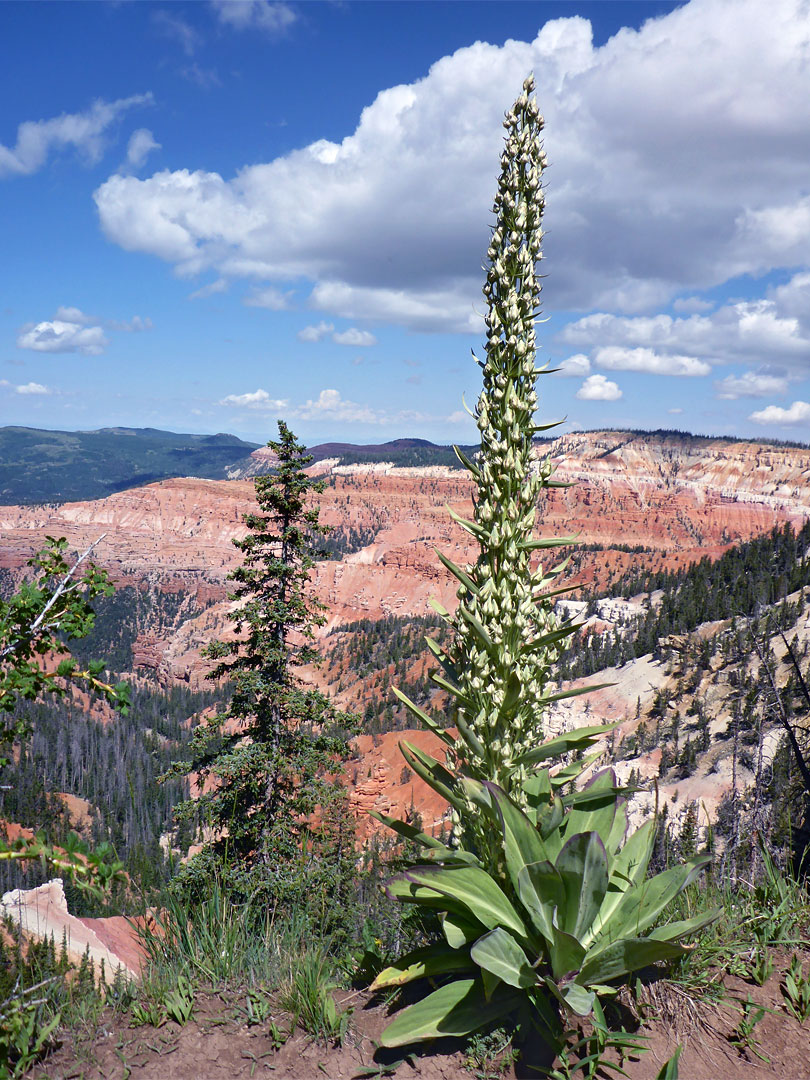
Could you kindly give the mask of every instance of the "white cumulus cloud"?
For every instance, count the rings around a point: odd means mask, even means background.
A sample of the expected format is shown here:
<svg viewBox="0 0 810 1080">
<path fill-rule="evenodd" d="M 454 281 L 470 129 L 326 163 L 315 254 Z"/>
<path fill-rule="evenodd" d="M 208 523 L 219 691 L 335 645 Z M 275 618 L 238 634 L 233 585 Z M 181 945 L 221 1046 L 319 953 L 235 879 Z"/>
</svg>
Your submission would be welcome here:
<svg viewBox="0 0 810 1080">
<path fill-rule="evenodd" d="M 15 392 L 20 395 L 47 396 L 53 395 L 56 391 L 46 386 L 32 381 L 26 384 L 16 386 Z"/>
<path fill-rule="evenodd" d="M 77 322 L 54 319 L 24 326 L 17 337 L 18 348 L 39 352 L 52 353 L 80 353 L 86 355 L 100 355 L 110 342 L 101 326 L 86 326 Z"/>
<path fill-rule="evenodd" d="M 788 381 L 784 374 L 777 374 L 765 371 L 748 371 L 739 376 L 730 375 L 715 383 L 718 398 L 726 400 L 735 400 L 741 398 L 749 398 L 766 397 L 772 394 L 782 394 L 786 392 Z"/>
<path fill-rule="evenodd" d="M 111 102 L 97 101 L 85 112 L 69 114 L 46 120 L 24 122 L 19 125 L 15 147 L 0 146 L 0 178 L 17 175 L 29 175 L 39 170 L 45 163 L 50 152 L 73 146 L 91 163 L 99 161 L 104 149 L 104 134 L 122 114 L 133 107 L 152 104 L 152 93 L 135 95 Z"/>
<path fill-rule="evenodd" d="M 293 414 L 296 418 L 307 421 L 311 420 L 326 419 L 336 421 L 370 423 L 374 424 L 384 422 L 386 416 L 370 407 L 343 398 L 337 389 L 325 389 L 320 391 L 317 399 L 308 401 L 294 409 Z"/>
<path fill-rule="evenodd" d="M 263 411 L 281 411 L 286 409 L 290 403 L 286 400 L 272 398 L 270 394 L 261 388 L 255 391 L 236 395 L 236 394 L 227 395 L 217 403 L 221 406 L 231 406 Z"/>
<path fill-rule="evenodd" d="M 435 62 L 422 79 L 382 90 L 362 111 L 355 129 L 339 141 L 318 140 L 268 162 L 246 165 L 230 177 L 199 170 L 166 170 L 148 178 L 113 176 L 94 193 L 103 230 L 126 250 L 150 252 L 190 275 L 212 268 L 217 274 L 275 282 L 307 279 L 312 283 L 311 306 L 334 317 L 394 322 L 419 330 L 480 331 L 480 262 L 487 243 L 486 213 L 501 144 L 503 111 L 514 98 L 522 73 L 534 69 L 546 122 L 546 146 L 553 166 L 548 175 L 546 302 L 556 310 L 615 310 L 635 314 L 741 276 L 807 263 L 810 208 L 806 186 L 810 112 L 793 104 L 810 98 L 810 25 L 804 0 L 772 0 L 763 19 L 761 0 L 692 0 L 634 30 L 624 29 L 596 48 L 589 21 L 579 16 L 548 20 L 532 41 L 477 42 Z M 294 10 L 257 2 L 216 4 L 217 17 L 233 26 L 278 28 Z M 701 319 L 700 304 L 680 309 Z M 698 356 L 693 349 L 678 347 L 679 355 Z M 752 169 L 752 147 L 761 148 Z"/>
<path fill-rule="evenodd" d="M 789 426 L 810 423 L 810 403 L 802 401 L 794 401 L 789 408 L 783 408 L 775 405 L 771 405 L 750 415 L 749 419 L 761 424 L 768 425 Z"/>
<path fill-rule="evenodd" d="M 346 346 L 365 347 L 370 347 L 377 344 L 377 339 L 372 333 L 352 327 L 344 331 L 333 333 L 332 340 L 337 344 Z"/>
<path fill-rule="evenodd" d="M 24 325 L 19 331 L 16 343 L 18 348 L 44 353 L 80 353 L 86 355 L 100 355 L 110 343 L 105 331 L 136 333 L 153 329 L 151 318 L 136 315 L 128 320 L 103 320 L 85 313 L 75 306 L 60 306 L 52 319 Z"/>
<path fill-rule="evenodd" d="M 580 353 L 568 357 L 555 366 L 559 369 L 552 373 L 561 377 L 580 377 L 587 376 L 591 370 L 591 364 L 587 355 Z"/>
<path fill-rule="evenodd" d="M 228 287 L 228 282 L 223 278 L 219 278 L 191 293 L 187 299 L 201 299 L 209 296 L 227 291 Z"/>
<path fill-rule="evenodd" d="M 322 321 L 316 325 L 310 325 L 305 327 L 296 334 L 299 341 L 310 343 L 315 343 L 322 340 L 334 331 L 334 324 Z"/>
<path fill-rule="evenodd" d="M 76 307 L 72 306 L 60 306 L 55 313 L 54 318 L 61 321 L 85 325 L 99 321 L 96 317 L 86 314 Z"/>
<path fill-rule="evenodd" d="M 727 303 L 710 314 L 692 314 L 683 318 L 662 314 L 630 317 L 601 312 L 588 315 L 566 326 L 559 336 L 560 341 L 570 345 L 652 349 L 661 354 L 686 354 L 710 364 L 745 361 L 778 363 L 806 371 L 810 364 L 810 273 L 802 271 L 793 275 L 784 285 L 772 288 L 760 299 Z"/>
<path fill-rule="evenodd" d="M 594 361 L 598 366 L 614 371 L 633 371 L 659 375 L 690 376 L 701 376 L 709 374 L 711 368 L 708 363 L 691 356 L 660 354 L 649 348 L 625 348 L 617 346 L 608 346 L 594 350 Z"/>
<path fill-rule="evenodd" d="M 576 397 L 581 400 L 604 401 L 608 402 L 619 400 L 624 395 L 617 384 L 600 374 L 595 374 L 588 377 L 577 392 Z"/>
</svg>

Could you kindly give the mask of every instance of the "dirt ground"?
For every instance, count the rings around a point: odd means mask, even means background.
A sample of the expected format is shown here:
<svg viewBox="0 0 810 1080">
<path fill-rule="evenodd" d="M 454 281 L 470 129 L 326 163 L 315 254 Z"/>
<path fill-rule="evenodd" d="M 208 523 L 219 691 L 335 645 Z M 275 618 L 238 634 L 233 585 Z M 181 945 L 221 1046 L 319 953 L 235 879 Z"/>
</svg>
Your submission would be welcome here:
<svg viewBox="0 0 810 1080">
<path fill-rule="evenodd" d="M 290 1019 L 281 1013 L 271 1016 L 285 1041 L 272 1037 L 269 1019 L 249 1027 L 242 997 L 198 993 L 193 1017 L 183 1028 L 170 1021 L 161 1027 L 130 1027 L 127 1018 L 106 1012 L 96 1030 L 63 1037 L 62 1045 L 27 1075 L 35 1080 L 232 1080 L 267 1077 L 276 1080 L 349 1080 L 353 1078 L 394 1076 L 397 1080 L 506 1080 L 543 1074 L 530 1067 L 549 1063 L 537 1057 L 496 1073 L 465 1064 L 464 1046 L 457 1042 L 436 1043 L 397 1063 L 402 1053 L 390 1050 L 375 1059 L 375 1049 L 386 1021 L 387 1009 L 365 991 L 337 993 L 338 1009 L 350 1012 L 348 1034 L 342 1046 L 325 1046 L 299 1031 L 286 1038 Z M 750 1077 L 760 1080 L 810 1080 L 810 1021 L 801 1024 L 786 1011 L 780 985 L 791 955 L 775 952 L 775 972 L 762 987 L 728 974 L 717 982 L 725 988 L 725 999 L 716 1003 L 695 1000 L 674 984 L 658 983 L 650 988 L 650 1015 L 642 1030 L 647 1036 L 648 1051 L 621 1063 L 629 1080 L 652 1080 L 680 1042 L 683 1046 L 679 1067 L 679 1080 L 733 1080 Z M 748 1046 L 739 1046 L 742 1005 L 748 999 L 765 1009 Z"/>
</svg>

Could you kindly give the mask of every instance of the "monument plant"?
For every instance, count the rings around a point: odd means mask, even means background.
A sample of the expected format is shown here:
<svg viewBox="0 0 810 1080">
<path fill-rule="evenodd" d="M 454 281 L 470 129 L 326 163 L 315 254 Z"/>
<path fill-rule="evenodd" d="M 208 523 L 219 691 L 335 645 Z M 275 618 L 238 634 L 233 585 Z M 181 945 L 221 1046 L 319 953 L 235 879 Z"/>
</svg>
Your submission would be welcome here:
<svg viewBox="0 0 810 1080">
<path fill-rule="evenodd" d="M 439 911 L 445 940 L 407 955 L 378 975 L 373 988 L 395 987 L 425 976 L 441 982 L 437 989 L 398 1014 L 383 1034 L 383 1045 L 394 1046 L 445 1035 L 462 1036 L 509 1016 L 553 1041 L 562 1035 L 561 1017 L 600 1015 L 599 994 L 613 992 L 610 984 L 638 968 L 684 954 L 683 939 L 720 914 L 660 925 L 668 905 L 708 863 L 699 856 L 649 880 L 646 875 L 656 832 L 652 820 L 630 835 L 623 794 L 608 768 L 574 787 L 600 754 L 583 755 L 612 725 L 587 727 L 549 737 L 543 719 L 549 704 L 584 690 L 553 690 L 553 664 L 577 624 L 560 622 L 554 612 L 555 597 L 568 590 L 555 584 L 567 561 L 546 567 L 533 559 L 574 539 L 535 537 L 538 495 L 555 484 L 551 462 L 536 464 L 533 454 L 537 377 L 535 323 L 541 302 L 536 266 L 541 256 L 544 154 L 540 137 L 542 125 L 530 77 L 505 120 L 506 133 L 484 289 L 487 305 L 483 388 L 475 412 L 482 448 L 475 462 L 458 453 L 476 483 L 473 521 L 452 516 L 476 540 L 480 551 L 474 564 L 464 568 L 438 556 L 459 583 L 457 612 L 441 612 L 455 632 L 449 648 L 428 642 L 442 669 L 432 679 L 450 697 L 456 734 L 398 693 L 411 712 L 445 744 L 444 763 L 405 741 L 401 748 L 408 765 L 451 805 L 452 835 L 446 843 L 383 815 L 374 815 L 424 850 L 424 862 L 394 876 L 385 887 L 390 898 Z"/>
</svg>

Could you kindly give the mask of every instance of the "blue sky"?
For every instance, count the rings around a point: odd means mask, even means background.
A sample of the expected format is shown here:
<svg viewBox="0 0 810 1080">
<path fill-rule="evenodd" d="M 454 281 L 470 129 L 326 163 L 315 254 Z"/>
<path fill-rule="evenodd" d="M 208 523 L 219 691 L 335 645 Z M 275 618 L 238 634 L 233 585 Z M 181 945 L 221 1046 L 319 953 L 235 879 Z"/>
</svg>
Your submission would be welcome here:
<svg viewBox="0 0 810 1080">
<path fill-rule="evenodd" d="M 328 439 L 374 442 L 405 436 L 472 443 L 476 430 L 461 405 L 477 397 L 482 271 L 505 112 L 531 69 L 546 120 L 547 196 L 542 354 L 562 370 L 540 381 L 540 420 L 567 417 L 567 430 L 602 427 L 673 428 L 711 434 L 810 440 L 810 112 L 810 9 L 800 0 L 692 0 L 688 3 L 382 2 L 6 2 L 0 3 L 4 63 L 0 72 L 0 286 L 0 423 L 74 430 L 120 425 L 235 434 L 265 442 L 281 416 L 310 444 Z"/>
</svg>

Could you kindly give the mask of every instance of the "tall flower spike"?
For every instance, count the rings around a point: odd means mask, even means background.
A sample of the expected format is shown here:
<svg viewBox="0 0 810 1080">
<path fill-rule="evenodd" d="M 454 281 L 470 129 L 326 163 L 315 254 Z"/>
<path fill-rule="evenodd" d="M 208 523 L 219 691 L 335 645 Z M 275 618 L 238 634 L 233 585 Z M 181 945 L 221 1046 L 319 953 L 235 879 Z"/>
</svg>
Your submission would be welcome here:
<svg viewBox="0 0 810 1080">
<path fill-rule="evenodd" d="M 452 751 L 458 771 L 476 779 L 492 780 L 522 804 L 526 770 L 517 759 L 542 740 L 544 697 L 552 666 L 564 643 L 551 598 L 537 598 L 563 567 L 532 569 L 532 553 L 573 539 L 538 540 L 533 537 L 539 495 L 551 482 L 552 465 L 534 460 L 533 439 L 536 433 L 537 377 L 535 323 L 540 307 L 541 287 L 535 267 L 541 255 L 543 200 L 542 175 L 547 163 L 540 136 L 543 126 L 530 76 L 504 122 L 506 134 L 499 181 L 493 209 L 496 219 L 487 253 L 486 284 L 486 359 L 482 364 L 484 385 L 475 410 L 482 448 L 475 464 L 456 451 L 477 482 L 473 522 L 454 517 L 477 541 L 480 549 L 476 564 L 463 570 L 442 557 L 444 563 L 459 579 L 459 607 L 449 621 L 454 630 L 453 643 L 441 659 L 446 678 L 434 677 L 454 698 L 458 733 Z M 486 855 L 486 836 L 466 834 L 482 828 L 482 816 L 453 814 L 456 839 Z"/>
</svg>

